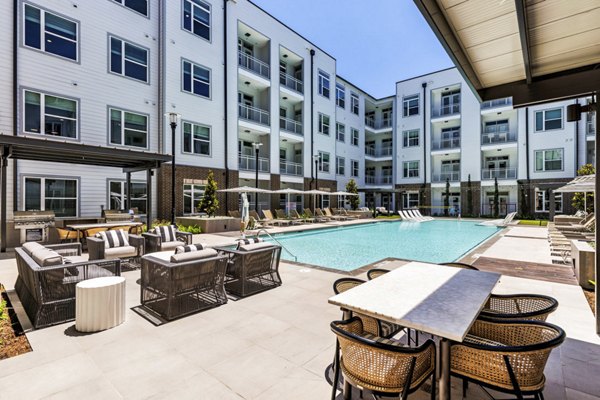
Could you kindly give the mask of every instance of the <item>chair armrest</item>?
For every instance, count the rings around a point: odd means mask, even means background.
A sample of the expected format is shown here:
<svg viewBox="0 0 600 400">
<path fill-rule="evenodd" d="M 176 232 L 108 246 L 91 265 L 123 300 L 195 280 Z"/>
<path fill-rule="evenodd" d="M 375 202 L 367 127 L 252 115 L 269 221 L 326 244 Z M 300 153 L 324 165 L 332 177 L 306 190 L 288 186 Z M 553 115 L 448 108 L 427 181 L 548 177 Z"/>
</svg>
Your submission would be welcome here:
<svg viewBox="0 0 600 400">
<path fill-rule="evenodd" d="M 181 239 L 186 245 L 188 245 L 192 244 L 192 238 L 193 234 L 189 232 L 185 232 L 177 231 L 175 232 L 177 240 Z"/>
<path fill-rule="evenodd" d="M 160 235 L 146 232 L 142 234 L 143 239 L 144 237 L 145 243 L 145 254 L 160 251 L 161 243 L 161 239 Z"/>
<path fill-rule="evenodd" d="M 75 252 L 77 256 L 81 255 L 82 251 L 82 247 L 81 243 L 64 243 L 62 244 L 58 244 L 46 245 L 45 247 L 56 251 L 60 254 L 69 252 Z"/>
<path fill-rule="evenodd" d="M 138 255 L 143 255 L 145 250 L 145 238 L 139 235 L 136 235 L 130 234 L 128 238 L 130 245 L 136 248 L 138 252 Z"/>
<path fill-rule="evenodd" d="M 93 237 L 86 238 L 88 250 L 89 258 L 91 260 L 101 260 L 105 258 L 105 244 L 104 240 L 99 238 Z"/>
</svg>

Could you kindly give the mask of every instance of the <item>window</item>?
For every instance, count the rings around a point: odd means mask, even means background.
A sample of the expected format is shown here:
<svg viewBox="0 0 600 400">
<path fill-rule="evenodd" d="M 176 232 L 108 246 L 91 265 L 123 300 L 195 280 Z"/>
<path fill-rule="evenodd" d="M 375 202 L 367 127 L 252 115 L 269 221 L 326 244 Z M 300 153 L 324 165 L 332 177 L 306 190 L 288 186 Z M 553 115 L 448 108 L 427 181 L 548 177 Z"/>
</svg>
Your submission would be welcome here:
<svg viewBox="0 0 600 400">
<path fill-rule="evenodd" d="M 409 161 L 407 162 L 403 162 L 403 177 L 406 178 L 418 177 L 419 175 L 419 161 Z"/>
<path fill-rule="evenodd" d="M 544 131 L 551 130 L 562 129 L 562 108 L 556 108 L 558 109 L 553 109 L 537 111 L 535 113 L 535 131 Z"/>
<path fill-rule="evenodd" d="M 184 214 L 194 214 L 199 212 L 199 205 L 201 200 L 204 195 L 205 190 L 206 186 L 202 184 L 184 184 L 183 187 L 184 211 Z"/>
<path fill-rule="evenodd" d="M 78 201 L 77 197 L 78 187 L 78 181 L 74 179 L 40 178 L 34 177 L 25 177 L 24 192 L 24 205 L 25 211 L 35 210 L 48 211 L 54 211 L 56 217 L 77 217 Z"/>
<path fill-rule="evenodd" d="M 359 146 L 359 131 L 356 129 L 355 128 L 351 128 L 351 144 L 355 146 Z"/>
<path fill-rule="evenodd" d="M 338 83 L 337 85 L 336 83 L 336 105 L 344 110 L 345 106 L 345 87 L 342 85 Z"/>
<path fill-rule="evenodd" d="M 196 154 L 209 156 L 211 148 L 211 127 L 200 125 L 187 122 L 183 122 L 183 135 L 184 145 L 183 149 L 184 153 Z"/>
<path fill-rule="evenodd" d="M 25 4 L 24 17 L 24 42 L 25 46 L 33 48 L 62 57 L 77 61 L 78 59 L 78 23 L 61 17 L 50 12 Z"/>
<path fill-rule="evenodd" d="M 123 5 L 128 8 L 145 16 L 148 16 L 148 1 L 146 0 L 112 0 L 118 3 Z"/>
<path fill-rule="evenodd" d="M 340 123 L 336 123 L 336 140 L 341 142 L 345 142 L 345 125 Z"/>
<path fill-rule="evenodd" d="M 536 212 L 550 212 L 550 203 L 549 190 L 536 188 L 535 191 L 536 200 L 535 209 Z M 563 203 L 562 193 L 554 193 L 555 208 L 555 212 L 562 212 L 562 201 Z"/>
<path fill-rule="evenodd" d="M 184 60 L 182 64 L 183 68 L 183 91 L 205 97 L 210 99 L 210 86 L 211 74 L 210 70 L 197 64 Z"/>
<path fill-rule="evenodd" d="M 322 71 L 318 71 L 318 93 L 323 96 L 327 98 L 331 97 L 330 96 L 330 80 L 329 75 Z"/>
<path fill-rule="evenodd" d="M 42 134 L 67 138 L 77 138 L 77 121 L 78 105 L 77 101 L 33 91 L 24 90 L 24 132 L 29 133 Z"/>
<path fill-rule="evenodd" d="M 319 172 L 325 172 L 329 173 L 330 169 L 329 170 L 330 160 L 330 154 L 325 152 L 320 151 L 317 153 L 319 153 L 318 168 Z"/>
<path fill-rule="evenodd" d="M 419 130 L 411 130 L 407 131 L 403 131 L 403 147 L 418 147 L 419 145 Z"/>
<path fill-rule="evenodd" d="M 403 208 L 405 209 L 418 208 L 419 204 L 419 193 L 417 192 L 404 192 L 402 196 Z"/>
<path fill-rule="evenodd" d="M 206 2 L 199 0 L 184 0 L 183 13 L 183 28 L 188 31 L 207 40 L 211 40 L 211 6 Z"/>
<path fill-rule="evenodd" d="M 412 95 L 403 98 L 403 117 L 407 117 L 420 114 L 419 113 L 419 95 Z"/>
<path fill-rule="evenodd" d="M 337 156 L 336 159 L 336 174 L 339 175 L 345 175 L 345 159 L 346 158 Z"/>
<path fill-rule="evenodd" d="M 137 147 L 146 148 L 148 144 L 147 142 L 148 134 L 148 116 L 111 108 L 109 109 L 110 119 L 110 143 L 112 144 Z"/>
<path fill-rule="evenodd" d="M 330 121 L 330 117 L 327 115 L 319 113 L 319 133 L 326 135 L 329 135 Z"/>
<path fill-rule="evenodd" d="M 113 210 L 124 210 L 126 206 L 127 195 L 126 190 L 126 181 L 109 181 L 109 208 Z M 131 182 L 131 202 L 130 204 L 131 208 L 137 208 L 140 214 L 146 214 L 147 210 L 147 202 L 146 204 L 147 196 L 146 183 L 142 182 Z"/>
<path fill-rule="evenodd" d="M 110 71 L 114 73 L 145 82 L 148 82 L 148 52 L 146 49 L 120 39 L 114 37 L 110 37 Z"/>
<path fill-rule="evenodd" d="M 359 175 L 359 161 L 355 160 L 351 160 L 351 176 L 354 177 L 358 177 Z"/>
<path fill-rule="evenodd" d="M 559 171 L 563 169 L 563 149 L 551 149 L 549 150 L 543 150 L 535 151 L 535 172 L 552 171 Z"/>
<path fill-rule="evenodd" d="M 321 207 L 322 209 L 329 208 L 330 206 L 330 195 L 322 195 L 321 198 Z"/>
<path fill-rule="evenodd" d="M 356 115 L 359 115 L 359 96 L 355 93 L 351 92 L 351 100 L 350 104 L 351 112 Z"/>
</svg>

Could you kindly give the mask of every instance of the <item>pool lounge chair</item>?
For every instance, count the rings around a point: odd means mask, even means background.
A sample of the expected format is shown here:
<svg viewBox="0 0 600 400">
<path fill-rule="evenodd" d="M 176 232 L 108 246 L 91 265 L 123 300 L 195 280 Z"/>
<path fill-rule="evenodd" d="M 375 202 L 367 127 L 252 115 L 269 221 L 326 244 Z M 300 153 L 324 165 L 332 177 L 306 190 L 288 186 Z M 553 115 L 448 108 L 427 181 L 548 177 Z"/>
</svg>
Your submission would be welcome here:
<svg viewBox="0 0 600 400">
<path fill-rule="evenodd" d="M 411 215 L 405 210 L 399 210 L 398 212 L 402 219 L 402 220 L 410 222 L 422 222 Z"/>
<path fill-rule="evenodd" d="M 429 221 L 424 218 L 424 217 L 417 215 L 417 213 L 413 210 L 406 210 L 406 213 L 410 216 L 412 216 L 415 220 L 420 222 L 424 222 Z"/>
<path fill-rule="evenodd" d="M 292 225 L 297 225 L 302 223 L 302 221 L 288 217 L 282 209 L 277 209 L 275 210 L 277 219 L 281 220 L 285 220 L 289 221 Z"/>
<path fill-rule="evenodd" d="M 323 210 L 325 214 L 326 217 L 333 219 L 337 221 L 344 221 L 348 219 L 348 218 L 342 215 L 334 215 L 329 208 L 324 208 Z"/>
<path fill-rule="evenodd" d="M 295 220 L 301 221 L 305 223 L 312 223 L 316 222 L 316 219 L 314 218 L 304 217 L 300 215 L 297 211 L 298 210 L 291 210 L 290 213 L 290 217 Z"/>
<path fill-rule="evenodd" d="M 317 216 L 315 216 L 310 209 L 306 208 L 304 210 L 304 214 L 318 222 L 327 222 L 330 220 Z"/>
<path fill-rule="evenodd" d="M 498 219 L 490 221 L 485 221 L 478 224 L 478 225 L 483 226 L 490 226 L 505 227 L 509 225 L 513 220 L 516 215 L 516 212 L 512 212 L 508 214 L 507 214 L 505 218 L 503 219 Z"/>
<path fill-rule="evenodd" d="M 426 221 L 430 221 L 435 219 L 434 218 L 430 216 L 423 216 L 418 209 L 414 209 L 416 210 L 413 210 L 413 213 L 419 217 Z"/>
<path fill-rule="evenodd" d="M 338 210 L 338 214 L 345 217 L 349 220 L 353 220 L 360 219 L 361 217 L 354 215 L 349 214 L 346 209 L 342 208 L 339 208 Z"/>
<path fill-rule="evenodd" d="M 285 219 L 281 219 L 275 218 L 270 210 L 262 210 L 262 212 L 266 220 L 266 223 L 275 224 L 279 226 L 283 225 L 287 225 L 289 226 L 291 222 L 289 220 Z"/>
<path fill-rule="evenodd" d="M 329 222 L 329 220 L 330 222 L 333 218 L 326 216 L 320 208 L 315 208 L 315 213 L 317 218 L 321 218 Z"/>
</svg>

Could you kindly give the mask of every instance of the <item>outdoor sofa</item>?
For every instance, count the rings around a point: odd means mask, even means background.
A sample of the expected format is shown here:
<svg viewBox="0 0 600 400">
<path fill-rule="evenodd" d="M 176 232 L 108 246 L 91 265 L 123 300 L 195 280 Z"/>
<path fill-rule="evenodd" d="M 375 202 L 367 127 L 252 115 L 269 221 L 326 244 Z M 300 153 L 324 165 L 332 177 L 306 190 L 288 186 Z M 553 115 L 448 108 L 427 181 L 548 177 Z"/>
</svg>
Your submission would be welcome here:
<svg viewBox="0 0 600 400">
<path fill-rule="evenodd" d="M 94 278 L 120 275 L 120 260 L 88 260 L 80 255 L 82 248 L 80 243 L 69 243 L 43 246 L 35 242 L 29 242 L 15 250 L 18 273 L 15 290 L 31 322 L 36 329 L 74 320 L 75 316 L 75 286 L 81 281 Z"/>
</svg>

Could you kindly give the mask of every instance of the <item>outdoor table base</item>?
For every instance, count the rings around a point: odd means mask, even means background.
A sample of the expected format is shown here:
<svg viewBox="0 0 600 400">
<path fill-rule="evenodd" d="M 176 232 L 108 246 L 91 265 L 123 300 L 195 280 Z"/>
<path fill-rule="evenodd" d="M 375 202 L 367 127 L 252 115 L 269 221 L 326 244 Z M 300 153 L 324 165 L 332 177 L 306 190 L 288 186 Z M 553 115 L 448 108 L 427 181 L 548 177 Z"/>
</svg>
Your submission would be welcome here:
<svg viewBox="0 0 600 400">
<path fill-rule="evenodd" d="M 114 277 L 104 277 L 85 280 L 76 284 L 76 330 L 82 332 L 95 332 L 108 329 L 119 325 L 124 322 L 126 313 L 125 304 L 125 278 L 116 276 Z"/>
</svg>

